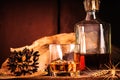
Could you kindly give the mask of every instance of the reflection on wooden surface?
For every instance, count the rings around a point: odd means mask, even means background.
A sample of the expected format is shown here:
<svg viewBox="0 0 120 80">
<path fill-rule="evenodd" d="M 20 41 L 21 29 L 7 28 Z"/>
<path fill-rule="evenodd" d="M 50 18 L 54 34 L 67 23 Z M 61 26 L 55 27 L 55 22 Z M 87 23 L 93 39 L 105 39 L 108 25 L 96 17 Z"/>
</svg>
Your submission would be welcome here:
<svg viewBox="0 0 120 80">
<path fill-rule="evenodd" d="M 120 80 L 120 78 L 117 78 L 115 77 L 115 78 L 110 78 L 110 77 L 108 78 L 108 77 L 88 77 L 88 76 L 80 76 L 80 77 L 67 77 L 66 75 L 65 77 L 51 77 L 51 76 L 40 76 L 40 77 L 38 76 L 39 77 L 29 78 L 29 79 L 34 80 L 35 79 L 36 80 L 36 79 L 39 79 L 39 80 Z M 28 79 L 28 78 L 27 78 Z"/>
<path fill-rule="evenodd" d="M 11 80 L 9 79 L 14 80 L 120 80 L 120 70 L 118 70 L 114 71 L 112 68 L 110 72 L 110 70 L 106 70 L 91 72 L 86 72 L 86 74 L 85 75 L 73 76 L 56 76 L 56 77 L 45 75 L 37 75 L 24 77 L 18 76 L 12 76 L 2 75 L 4 76 L 0 75 L 0 79 L 3 80 L 7 80 L 7 79 Z"/>
</svg>

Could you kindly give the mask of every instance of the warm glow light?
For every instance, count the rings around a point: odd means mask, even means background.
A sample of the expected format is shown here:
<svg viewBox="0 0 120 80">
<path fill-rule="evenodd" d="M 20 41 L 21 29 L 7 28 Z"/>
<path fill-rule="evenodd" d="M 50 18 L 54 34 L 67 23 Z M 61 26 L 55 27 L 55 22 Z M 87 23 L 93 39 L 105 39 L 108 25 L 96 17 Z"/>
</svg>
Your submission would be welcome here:
<svg viewBox="0 0 120 80">
<path fill-rule="evenodd" d="M 115 69 L 111 69 L 111 74 L 112 76 L 110 77 L 115 77 L 116 71 Z"/>
<path fill-rule="evenodd" d="M 115 65 L 115 66 L 111 64 L 109 65 L 111 66 L 106 65 L 106 68 L 107 66 L 108 70 L 101 70 L 96 72 L 92 74 L 92 76 L 97 77 L 104 76 L 105 77 L 104 80 L 114 80 L 114 78 L 120 79 L 120 73 L 119 75 L 120 70 L 116 68 L 119 63 Z M 112 65 L 112 69 L 111 67 Z"/>
<path fill-rule="evenodd" d="M 100 24 L 100 53 L 105 53 L 105 45 L 104 34 L 103 35 L 104 32 L 102 24 Z"/>
<path fill-rule="evenodd" d="M 62 50 L 60 45 L 57 45 L 57 48 L 58 54 L 61 60 L 62 60 Z"/>
<path fill-rule="evenodd" d="M 74 52 L 73 51 L 75 47 L 75 45 L 74 44 L 70 44 L 70 52 Z"/>
</svg>

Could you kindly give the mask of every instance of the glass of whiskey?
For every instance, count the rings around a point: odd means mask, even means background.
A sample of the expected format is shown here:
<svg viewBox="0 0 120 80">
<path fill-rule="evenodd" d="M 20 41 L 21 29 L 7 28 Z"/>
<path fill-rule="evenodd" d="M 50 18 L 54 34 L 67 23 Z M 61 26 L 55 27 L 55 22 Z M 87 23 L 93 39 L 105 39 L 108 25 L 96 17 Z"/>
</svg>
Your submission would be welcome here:
<svg viewBox="0 0 120 80">
<path fill-rule="evenodd" d="M 78 66 L 78 62 L 77 64 L 74 60 L 74 55 L 76 51 L 79 51 L 79 46 L 80 48 L 79 44 L 51 44 L 49 45 L 50 57 L 50 68 L 51 76 L 77 76 L 75 75 L 79 74 L 79 70 L 81 69 L 77 68 Z"/>
</svg>

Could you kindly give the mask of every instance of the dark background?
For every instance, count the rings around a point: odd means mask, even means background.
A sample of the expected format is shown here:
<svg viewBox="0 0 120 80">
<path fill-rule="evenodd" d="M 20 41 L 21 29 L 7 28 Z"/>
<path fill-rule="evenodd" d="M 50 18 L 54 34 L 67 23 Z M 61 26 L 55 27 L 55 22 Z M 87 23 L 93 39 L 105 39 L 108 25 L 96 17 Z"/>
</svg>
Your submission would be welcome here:
<svg viewBox="0 0 120 80">
<path fill-rule="evenodd" d="M 85 17 L 85 13 L 83 5 L 83 0 L 0 0 L 0 65 L 2 64 L 4 60 L 8 57 L 10 52 L 9 51 L 10 47 L 21 47 L 23 46 L 32 44 L 33 41 L 42 37 L 47 36 L 53 35 L 58 33 L 69 32 L 73 32 L 74 30 L 74 24 L 84 19 Z M 114 1 L 115 0 L 101 0 L 100 9 L 99 14 L 98 14 L 100 19 L 109 23 L 111 23 L 112 31 L 112 45 L 114 45 L 118 47 L 120 47 L 120 33 L 119 35 L 120 29 L 119 31 L 120 23 L 120 11 L 119 13 L 120 6 L 118 0 Z"/>
</svg>

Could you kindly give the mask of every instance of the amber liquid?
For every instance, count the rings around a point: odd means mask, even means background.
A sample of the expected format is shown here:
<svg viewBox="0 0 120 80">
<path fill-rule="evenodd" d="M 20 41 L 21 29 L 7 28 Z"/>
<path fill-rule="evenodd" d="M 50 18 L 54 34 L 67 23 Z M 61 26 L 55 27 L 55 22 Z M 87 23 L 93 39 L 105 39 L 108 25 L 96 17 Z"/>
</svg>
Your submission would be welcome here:
<svg viewBox="0 0 120 80">
<path fill-rule="evenodd" d="M 61 74 L 62 76 L 63 72 L 65 74 L 69 73 L 68 74 L 71 72 L 75 72 L 76 70 L 76 66 L 74 62 L 72 61 L 58 60 L 56 61 L 55 61 L 50 64 L 50 68 L 51 72 L 56 73 L 54 74 L 60 75 Z"/>
<path fill-rule="evenodd" d="M 74 57 L 75 62 L 80 62 L 80 56 L 84 56 L 84 59 L 85 63 L 80 65 L 80 64 L 77 66 L 77 69 L 80 69 L 80 66 L 81 66 L 85 65 L 85 69 L 89 69 L 88 68 L 92 70 L 93 69 L 103 69 L 107 68 L 105 65 L 105 64 L 108 65 L 110 60 L 110 55 L 108 54 L 87 54 L 81 55 L 80 53 L 76 53 L 75 52 Z"/>
</svg>

